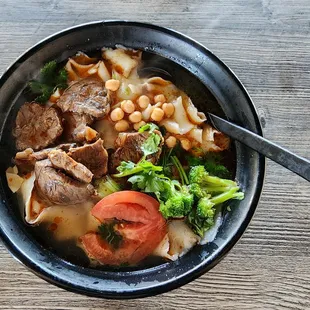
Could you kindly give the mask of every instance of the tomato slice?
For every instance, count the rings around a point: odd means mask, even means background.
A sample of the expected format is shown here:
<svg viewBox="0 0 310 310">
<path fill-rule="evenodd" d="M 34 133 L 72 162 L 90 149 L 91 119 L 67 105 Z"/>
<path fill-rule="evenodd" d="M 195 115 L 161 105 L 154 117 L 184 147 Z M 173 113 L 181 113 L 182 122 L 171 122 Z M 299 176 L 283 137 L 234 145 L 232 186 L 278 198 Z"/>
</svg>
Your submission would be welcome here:
<svg viewBox="0 0 310 310">
<path fill-rule="evenodd" d="M 91 212 L 101 223 L 112 219 L 116 219 L 123 222 L 115 225 L 114 229 L 118 231 L 122 236 L 123 240 L 119 248 L 115 249 L 109 244 L 96 232 L 91 232 L 81 237 L 81 241 L 87 254 L 92 258 L 103 264 L 112 265 L 119 265 L 123 263 L 135 264 L 151 254 L 167 233 L 166 221 L 159 211 L 159 202 L 155 199 L 143 193 L 132 191 L 120 191 L 112 194 L 104 198 L 95 205 Z"/>
<path fill-rule="evenodd" d="M 134 191 L 120 191 L 107 196 L 101 200 L 96 204 L 92 210 L 92 213 L 98 220 L 103 221 L 108 218 L 113 218 L 115 213 L 119 211 L 113 207 L 117 204 L 122 205 L 138 204 L 143 208 L 151 215 L 158 216 L 159 212 L 159 204 L 157 200 L 146 194 L 140 192 Z M 125 212 L 124 216 L 132 218 L 131 212 Z M 136 217 L 140 219 L 140 216 Z M 125 218 L 122 219 L 126 220 Z"/>
<path fill-rule="evenodd" d="M 149 214 L 145 208 L 135 203 L 124 203 L 106 204 L 102 200 L 95 205 L 91 212 L 93 216 L 95 216 L 98 220 L 102 222 L 110 219 L 125 220 L 131 222 L 138 222 L 147 224 L 150 220 Z"/>
</svg>

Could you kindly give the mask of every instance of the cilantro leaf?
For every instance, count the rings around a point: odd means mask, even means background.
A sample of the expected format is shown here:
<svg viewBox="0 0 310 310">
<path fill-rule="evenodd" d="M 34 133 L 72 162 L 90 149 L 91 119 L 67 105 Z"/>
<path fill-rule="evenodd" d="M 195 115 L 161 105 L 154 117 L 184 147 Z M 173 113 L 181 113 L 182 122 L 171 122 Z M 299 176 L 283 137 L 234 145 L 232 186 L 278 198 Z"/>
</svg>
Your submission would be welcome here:
<svg viewBox="0 0 310 310">
<path fill-rule="evenodd" d="M 158 174 L 154 171 L 149 171 L 148 173 L 144 173 L 138 174 L 131 176 L 128 180 L 133 186 L 135 189 L 139 189 L 145 191 L 143 192 L 152 193 L 158 193 L 165 190 L 165 186 L 164 182 L 167 182 L 168 178 L 161 174 L 160 175 Z"/>
<path fill-rule="evenodd" d="M 162 167 L 153 165 L 152 163 L 144 159 L 142 159 L 136 164 L 130 161 L 127 162 L 123 161 L 121 162 L 120 166 L 116 167 L 119 172 L 119 173 L 114 175 L 114 177 L 123 177 L 135 174 L 140 172 L 144 172 L 147 173 L 151 171 L 155 171 L 160 172 L 162 171 Z"/>
<path fill-rule="evenodd" d="M 231 178 L 231 174 L 229 170 L 222 164 L 222 157 L 220 154 L 208 152 L 204 157 L 204 164 L 205 168 L 209 173 L 209 174 L 220 177 L 221 178 Z"/>
<path fill-rule="evenodd" d="M 123 240 L 123 238 L 121 234 L 117 231 L 116 231 L 114 227 L 116 223 L 114 222 L 110 222 L 112 223 L 102 223 L 99 227 L 98 225 L 98 230 L 100 237 L 110 244 L 110 245 L 115 249 L 119 248 L 120 245 Z"/>
<path fill-rule="evenodd" d="M 203 165 L 210 175 L 216 176 L 222 178 L 231 178 L 231 174 L 229 170 L 222 164 L 222 157 L 220 154 L 212 152 L 208 152 L 210 153 L 207 153 L 203 156 L 198 156 L 198 157 L 190 155 L 187 155 L 186 158 L 189 167 L 199 166 Z"/>
<path fill-rule="evenodd" d="M 148 123 L 144 125 L 139 128 L 139 132 L 142 133 L 146 131 L 149 131 L 149 133 L 153 133 L 155 131 L 153 130 L 158 130 L 159 128 L 156 124 L 152 123 Z"/>
<path fill-rule="evenodd" d="M 146 157 L 157 152 L 159 148 L 158 146 L 159 146 L 161 139 L 159 135 L 154 133 L 151 133 L 149 137 L 146 140 L 141 147 L 142 150 L 144 154 L 144 157 Z"/>
</svg>

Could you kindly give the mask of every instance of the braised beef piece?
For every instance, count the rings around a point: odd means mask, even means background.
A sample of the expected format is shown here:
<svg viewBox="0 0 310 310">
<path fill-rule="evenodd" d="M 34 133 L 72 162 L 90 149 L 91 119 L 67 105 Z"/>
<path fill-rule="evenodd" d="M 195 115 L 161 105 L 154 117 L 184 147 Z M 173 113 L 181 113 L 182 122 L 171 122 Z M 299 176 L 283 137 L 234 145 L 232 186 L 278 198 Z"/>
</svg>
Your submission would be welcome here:
<svg viewBox="0 0 310 310">
<path fill-rule="evenodd" d="M 74 113 L 70 112 L 65 112 L 67 113 L 63 113 L 64 123 L 64 137 L 66 141 L 73 141 L 82 143 L 83 142 L 92 142 L 98 139 L 99 135 L 97 131 L 96 131 L 87 125 L 92 124 L 94 119 L 90 115 Z"/>
<path fill-rule="evenodd" d="M 52 166 L 52 164 L 49 159 L 46 159 L 41 161 L 37 161 L 35 165 L 35 174 L 36 178 L 35 183 L 35 187 L 38 194 L 41 198 L 48 201 L 53 204 L 66 205 L 81 203 L 89 200 L 94 192 L 94 187 L 90 184 L 82 183 L 60 172 L 55 170 Z"/>
<path fill-rule="evenodd" d="M 61 144 L 53 148 L 48 148 L 35 152 L 32 148 L 28 148 L 23 151 L 19 152 L 16 153 L 15 157 L 14 162 L 18 167 L 19 171 L 22 173 L 27 173 L 33 170 L 36 161 L 39 161 L 48 158 L 48 154 L 53 150 L 59 150 L 68 151 L 68 150 L 73 147 L 77 147 L 75 143 L 64 143 L 66 144 Z"/>
<path fill-rule="evenodd" d="M 120 133 L 117 138 L 115 142 L 115 146 L 116 150 L 111 156 L 109 164 L 109 169 L 110 173 L 115 173 L 117 172 L 116 168 L 120 165 L 122 161 L 131 161 L 136 163 L 142 158 L 143 154 L 141 147 L 150 135 L 148 132 L 141 133 L 137 132 L 131 133 Z M 155 132 L 162 137 L 158 152 L 157 152 L 148 156 L 147 155 L 147 159 L 155 165 L 158 161 L 161 153 L 161 149 L 163 142 L 162 134 L 158 131 Z"/>
<path fill-rule="evenodd" d="M 39 150 L 44 148 L 49 145 L 53 144 L 57 138 L 62 134 L 63 130 L 61 118 L 58 112 L 55 108 L 43 106 L 34 102 L 26 103 L 22 105 L 17 115 L 15 128 L 13 133 L 16 138 L 16 148 L 19 150 L 24 150 L 28 148 L 32 148 L 34 150 Z"/>
<path fill-rule="evenodd" d="M 57 103 L 58 107 L 60 107 L 63 112 L 72 112 L 80 114 L 85 114 L 97 118 L 103 117 L 108 113 L 110 109 L 110 105 L 106 90 L 103 83 L 99 80 L 94 78 L 86 78 L 74 83 L 68 87 L 59 99 Z"/>
<path fill-rule="evenodd" d="M 82 164 L 77 162 L 69 156 L 63 151 L 59 150 L 51 150 L 53 151 L 49 152 L 48 157 L 52 164 L 55 168 L 64 170 L 65 172 L 79 181 L 87 183 L 90 183 L 92 179 L 93 175 L 91 171 Z"/>
<path fill-rule="evenodd" d="M 90 144 L 86 144 L 80 147 L 75 148 L 71 148 L 68 154 L 70 156 L 75 160 L 80 163 L 84 165 L 94 174 L 94 178 L 99 178 L 107 173 L 108 159 L 108 154 L 106 150 L 103 146 L 103 140 L 99 139 L 94 143 Z"/>
</svg>

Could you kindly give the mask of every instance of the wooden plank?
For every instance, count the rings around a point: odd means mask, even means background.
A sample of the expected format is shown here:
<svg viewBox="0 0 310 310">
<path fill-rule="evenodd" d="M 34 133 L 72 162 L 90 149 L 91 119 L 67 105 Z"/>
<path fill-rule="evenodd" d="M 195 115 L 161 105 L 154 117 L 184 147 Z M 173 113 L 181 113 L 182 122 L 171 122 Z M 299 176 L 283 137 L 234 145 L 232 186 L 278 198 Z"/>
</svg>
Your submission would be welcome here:
<svg viewBox="0 0 310 310">
<path fill-rule="evenodd" d="M 197 0 L 144 2 L 137 0 L 122 1 L 110 0 L 103 2 L 99 0 L 81 1 L 6 0 L 0 2 L 0 74 L 20 54 L 44 37 L 69 26 L 93 20 L 112 19 L 125 19 L 149 22 L 173 28 L 192 37 L 208 47 L 231 67 L 247 88 L 254 101 L 263 124 L 265 136 L 285 146 L 303 156 L 309 157 L 310 133 L 310 47 L 309 25 L 310 9 L 308 0 L 229 0 L 207 1 Z M 310 203 L 309 184 L 278 165 L 268 161 L 266 182 L 258 209 L 245 235 L 224 260 L 211 271 L 195 281 L 176 290 L 156 297 L 126 301 L 104 301 L 67 292 L 39 279 L 14 260 L 0 243 L 0 310 L 21 309 L 169 309 L 228 309 L 232 310 L 253 309 L 310 309 Z"/>
</svg>

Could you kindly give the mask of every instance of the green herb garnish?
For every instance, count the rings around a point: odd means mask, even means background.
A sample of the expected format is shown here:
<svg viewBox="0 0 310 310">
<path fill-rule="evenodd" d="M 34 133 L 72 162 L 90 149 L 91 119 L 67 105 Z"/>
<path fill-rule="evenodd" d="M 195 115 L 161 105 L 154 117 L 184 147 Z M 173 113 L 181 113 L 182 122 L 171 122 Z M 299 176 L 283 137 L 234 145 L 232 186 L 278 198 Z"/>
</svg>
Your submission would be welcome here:
<svg viewBox="0 0 310 310">
<path fill-rule="evenodd" d="M 42 103 L 48 101 L 53 92 L 58 88 L 63 89 L 67 88 L 67 71 L 63 68 L 59 70 L 56 61 L 51 61 L 46 63 L 42 69 L 41 68 L 39 79 L 37 80 L 30 81 L 28 85 L 30 89 L 33 94 L 37 95 L 35 101 Z"/>
<path fill-rule="evenodd" d="M 158 134 L 152 132 L 148 138 L 146 140 L 141 147 L 145 157 L 152 154 L 156 153 L 158 151 L 161 138 Z"/>
<path fill-rule="evenodd" d="M 181 163 L 177 157 L 175 156 L 171 156 L 171 160 L 176 168 L 177 168 L 181 181 L 182 184 L 184 185 L 188 185 L 189 183 L 189 181 L 186 173 L 185 172 L 183 167 Z"/>
<path fill-rule="evenodd" d="M 148 133 L 153 133 L 155 129 L 156 130 L 159 130 L 159 128 L 156 124 L 152 123 L 148 123 L 144 125 L 139 128 L 139 132 L 142 133 L 146 131 L 150 132 Z"/>
<path fill-rule="evenodd" d="M 191 155 L 187 155 L 186 158 L 189 167 L 203 165 L 210 175 L 211 175 L 223 178 L 231 178 L 231 174 L 229 170 L 222 164 L 222 157 L 220 154 L 212 152 L 208 152 L 210 153 L 207 153 L 203 156 L 198 156 L 198 157 Z"/>
<path fill-rule="evenodd" d="M 123 239 L 122 235 L 117 231 L 113 227 L 117 224 L 114 222 L 110 222 L 112 223 L 103 223 L 98 227 L 98 231 L 101 238 L 105 240 L 107 242 L 115 249 L 119 248 L 121 243 Z"/>
</svg>

